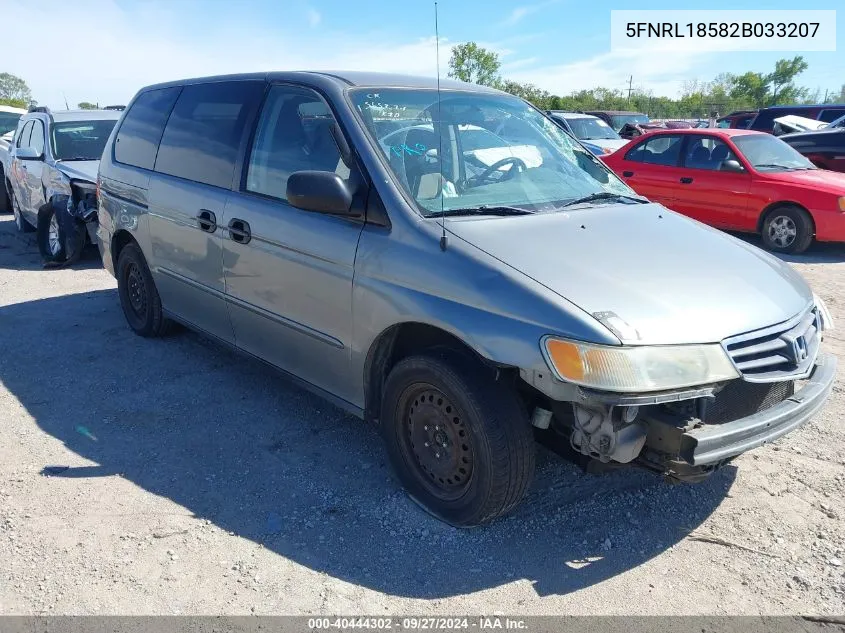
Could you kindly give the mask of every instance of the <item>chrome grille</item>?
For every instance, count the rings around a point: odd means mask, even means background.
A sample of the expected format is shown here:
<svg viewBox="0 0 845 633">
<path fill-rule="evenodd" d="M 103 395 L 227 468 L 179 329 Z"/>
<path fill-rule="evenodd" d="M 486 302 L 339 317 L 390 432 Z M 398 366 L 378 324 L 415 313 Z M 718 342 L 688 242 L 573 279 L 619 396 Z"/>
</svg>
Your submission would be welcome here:
<svg viewBox="0 0 845 633">
<path fill-rule="evenodd" d="M 819 349 L 821 324 L 818 309 L 814 307 L 785 323 L 726 339 L 723 344 L 735 366 L 745 380 L 751 382 L 772 382 L 790 378 L 794 379 L 803 377 L 809 374 L 815 361 Z"/>
</svg>

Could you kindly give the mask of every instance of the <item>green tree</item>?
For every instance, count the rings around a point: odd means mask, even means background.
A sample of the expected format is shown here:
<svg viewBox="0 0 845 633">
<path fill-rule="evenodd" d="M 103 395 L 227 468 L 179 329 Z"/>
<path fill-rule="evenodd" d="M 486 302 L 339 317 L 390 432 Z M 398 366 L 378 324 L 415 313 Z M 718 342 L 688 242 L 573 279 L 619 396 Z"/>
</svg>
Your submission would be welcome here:
<svg viewBox="0 0 845 633">
<path fill-rule="evenodd" d="M 0 99 L 4 99 L 13 100 L 17 102 L 23 102 L 28 104 L 32 100 L 31 90 L 23 79 L 9 73 L 0 73 Z"/>
<path fill-rule="evenodd" d="M 808 64 L 802 56 L 797 56 L 790 60 L 782 59 L 777 61 L 773 72 L 767 75 L 767 83 L 771 85 L 772 96 L 770 106 L 779 103 L 792 103 L 799 99 L 806 93 L 806 89 L 795 86 L 794 80 L 808 68 Z"/>
<path fill-rule="evenodd" d="M 77 104 L 77 108 L 84 110 L 91 110 L 98 109 L 98 105 L 94 103 L 84 101 Z"/>
<path fill-rule="evenodd" d="M 451 56 L 449 62 L 448 76 L 466 82 L 489 86 L 495 86 L 500 82 L 499 71 L 501 65 L 497 53 L 480 47 L 474 42 L 469 42 L 464 44 L 457 45 L 452 48 Z"/>
<path fill-rule="evenodd" d="M 29 103 L 21 99 L 16 99 L 0 98 L 0 105 L 15 107 L 24 109 L 28 107 Z"/>
</svg>

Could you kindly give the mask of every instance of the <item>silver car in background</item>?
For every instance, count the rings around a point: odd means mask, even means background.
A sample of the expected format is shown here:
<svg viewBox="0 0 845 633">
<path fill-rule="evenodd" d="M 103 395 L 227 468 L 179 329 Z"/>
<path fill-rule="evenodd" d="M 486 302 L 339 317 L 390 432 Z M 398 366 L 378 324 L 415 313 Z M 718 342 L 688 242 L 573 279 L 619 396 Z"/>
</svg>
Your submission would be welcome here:
<svg viewBox="0 0 845 633">
<path fill-rule="evenodd" d="M 10 147 L 9 164 L 6 183 L 17 228 L 21 233 L 38 229 L 37 240 L 42 257 L 48 265 L 65 265 L 73 262 L 80 254 L 85 244 L 96 242 L 96 177 L 99 160 L 108 137 L 121 113 L 113 110 L 74 110 L 51 112 L 48 108 L 39 107 L 20 118 Z"/>
<path fill-rule="evenodd" d="M 100 164 L 99 243 L 105 266 L 117 279 L 120 302 L 129 326 L 140 336 L 161 336 L 175 320 L 263 361 L 350 412 L 379 424 L 393 468 L 411 497 L 436 516 L 456 526 L 478 525 L 502 515 L 519 503 L 531 482 L 537 437 L 585 460 L 636 464 L 678 481 L 698 481 L 735 457 L 802 425 L 822 406 L 831 389 L 836 361 L 820 344 L 831 317 L 793 268 L 757 248 L 640 198 L 549 118 L 525 102 L 501 91 L 455 82 L 365 73 L 289 72 L 205 78 L 150 86 L 137 94 L 112 134 Z"/>
</svg>

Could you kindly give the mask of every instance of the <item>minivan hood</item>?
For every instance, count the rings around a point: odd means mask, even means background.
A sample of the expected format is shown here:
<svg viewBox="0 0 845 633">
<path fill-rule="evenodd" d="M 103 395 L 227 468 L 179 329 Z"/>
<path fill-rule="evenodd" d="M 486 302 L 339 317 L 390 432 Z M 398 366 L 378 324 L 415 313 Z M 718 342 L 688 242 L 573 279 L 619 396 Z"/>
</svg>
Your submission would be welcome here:
<svg viewBox="0 0 845 633">
<path fill-rule="evenodd" d="M 724 338 L 782 322 L 798 314 L 812 302 L 812 293 L 803 279 L 787 264 L 753 246 L 655 204 L 639 205 L 618 204 L 553 213 L 510 217 L 460 218 L 447 221 L 447 230 L 560 295 L 590 314 L 613 313 L 638 332 L 626 338 L 617 334 L 627 344 L 672 344 L 718 342 Z"/>
<path fill-rule="evenodd" d="M 84 180 L 95 183 L 97 179 L 99 160 L 91 160 L 89 161 L 57 161 L 56 166 L 59 170 L 70 178 Z"/>
</svg>

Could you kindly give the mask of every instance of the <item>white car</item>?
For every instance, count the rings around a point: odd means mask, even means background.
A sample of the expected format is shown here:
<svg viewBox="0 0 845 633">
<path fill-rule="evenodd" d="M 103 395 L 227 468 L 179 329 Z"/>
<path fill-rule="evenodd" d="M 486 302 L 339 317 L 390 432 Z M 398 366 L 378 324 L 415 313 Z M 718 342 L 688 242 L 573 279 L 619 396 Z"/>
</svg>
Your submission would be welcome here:
<svg viewBox="0 0 845 633">
<path fill-rule="evenodd" d="M 5 212 L 10 211 L 7 174 L 9 173 L 9 149 L 20 119 L 27 111 L 24 109 L 10 106 L 0 105 L 0 212 Z"/>
<path fill-rule="evenodd" d="M 591 115 L 581 113 L 558 111 L 548 111 L 549 115 L 561 124 L 577 139 L 598 146 L 607 154 L 614 152 L 629 142 L 621 137 L 606 122 L 599 118 Z"/>
</svg>

